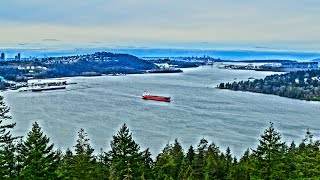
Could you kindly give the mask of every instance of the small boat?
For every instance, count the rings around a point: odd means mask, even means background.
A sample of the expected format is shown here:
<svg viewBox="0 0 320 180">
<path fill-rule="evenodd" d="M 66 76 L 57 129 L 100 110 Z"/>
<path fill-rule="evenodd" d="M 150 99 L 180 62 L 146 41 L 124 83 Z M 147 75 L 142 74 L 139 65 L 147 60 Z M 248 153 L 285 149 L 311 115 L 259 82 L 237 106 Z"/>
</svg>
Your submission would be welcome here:
<svg viewBox="0 0 320 180">
<path fill-rule="evenodd" d="M 169 102 L 171 101 L 171 97 L 158 96 L 152 95 L 149 94 L 145 92 L 142 97 L 142 99 L 149 100 L 160 101 Z"/>
</svg>

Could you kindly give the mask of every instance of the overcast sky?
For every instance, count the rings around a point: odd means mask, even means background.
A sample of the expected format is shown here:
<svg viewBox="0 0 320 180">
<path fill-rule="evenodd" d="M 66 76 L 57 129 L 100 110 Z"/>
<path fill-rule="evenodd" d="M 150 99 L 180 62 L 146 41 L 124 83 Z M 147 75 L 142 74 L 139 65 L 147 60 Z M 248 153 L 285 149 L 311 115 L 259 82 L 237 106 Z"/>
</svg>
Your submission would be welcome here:
<svg viewBox="0 0 320 180">
<path fill-rule="evenodd" d="M 266 45 L 280 47 L 278 44 L 287 45 L 293 48 L 317 48 L 320 44 L 320 0 L 315 0 L 2 0 L 0 8 L 0 46 L 7 47 L 16 45 L 21 46 L 32 44 L 57 44 L 61 45 L 66 44 L 86 44 L 121 45 L 125 46 L 137 44 L 156 47 L 165 45 L 169 46 L 173 44 L 203 43 L 228 44 L 248 44 L 252 46 Z"/>
</svg>

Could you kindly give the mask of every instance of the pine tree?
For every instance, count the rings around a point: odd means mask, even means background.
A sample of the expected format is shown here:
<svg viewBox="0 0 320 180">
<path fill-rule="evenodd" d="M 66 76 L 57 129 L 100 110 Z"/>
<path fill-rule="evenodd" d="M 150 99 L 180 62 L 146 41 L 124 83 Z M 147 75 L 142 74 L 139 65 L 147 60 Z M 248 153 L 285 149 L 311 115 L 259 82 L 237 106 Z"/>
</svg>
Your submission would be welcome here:
<svg viewBox="0 0 320 180">
<path fill-rule="evenodd" d="M 111 172 L 114 174 L 111 174 L 112 178 L 121 179 L 121 180 L 125 178 L 128 173 L 128 168 L 130 168 L 132 172 L 131 176 L 134 179 L 140 178 L 142 175 L 144 163 L 144 160 L 138 144 L 133 140 L 132 135 L 129 131 L 129 128 L 128 128 L 125 123 L 120 129 L 117 134 L 113 136 L 113 140 L 111 142 L 111 150 L 109 153 L 110 158 L 111 162 Z"/>
<path fill-rule="evenodd" d="M 316 141 L 313 140 L 313 136 L 309 129 L 308 129 L 306 133 L 306 135 L 295 154 L 295 166 L 297 170 L 296 176 L 297 174 L 298 178 L 302 178 L 317 179 L 320 175 L 320 153 L 319 149 L 320 147 L 320 143 L 318 140 Z"/>
<path fill-rule="evenodd" d="M 204 173 L 205 179 L 216 179 L 220 177 L 222 176 L 220 175 L 223 170 L 222 170 L 224 167 L 222 163 L 220 163 L 224 161 L 221 161 L 219 155 L 220 151 L 218 146 L 214 143 L 212 143 L 208 146 L 207 150 L 208 149 L 205 155 L 206 156 L 205 161 L 204 169 L 205 171 Z"/>
<path fill-rule="evenodd" d="M 156 160 L 155 169 L 156 175 L 156 179 L 166 179 L 174 178 L 175 174 L 175 164 L 173 156 L 171 154 L 172 150 L 172 146 L 171 144 L 167 144 L 160 154 L 157 156 Z"/>
<path fill-rule="evenodd" d="M 195 173 L 193 169 L 192 164 L 193 161 L 195 156 L 195 152 L 192 145 L 191 145 L 188 150 L 188 151 L 186 155 L 183 159 L 183 161 L 180 170 L 179 174 L 179 178 L 177 179 L 182 179 L 184 180 L 189 179 L 187 180 L 195 179 L 194 174 L 195 176 Z"/>
<path fill-rule="evenodd" d="M 10 110 L 10 109 L 5 103 L 2 96 L 0 96 L 0 148 L 4 146 L 5 144 L 10 143 L 14 140 L 20 138 L 18 137 L 13 137 L 10 131 L 12 129 L 16 126 L 16 123 L 7 123 L 7 121 L 11 120 L 11 116 L 9 115 L 8 114 Z"/>
<path fill-rule="evenodd" d="M 289 177 L 293 179 L 297 179 L 298 178 L 297 165 L 298 159 L 298 155 L 297 148 L 294 142 L 295 141 L 293 141 L 288 149 L 288 151 L 285 157 L 286 159 L 286 166 L 285 168 L 287 172 L 290 172 L 287 177 L 289 178 Z"/>
<path fill-rule="evenodd" d="M 0 177 L 14 178 L 19 172 L 18 167 L 16 162 L 17 156 L 17 142 L 14 141 L 20 137 L 14 137 L 11 133 L 10 129 L 11 131 L 16 125 L 16 123 L 9 123 L 7 122 L 11 120 L 11 116 L 7 114 L 9 113 L 10 109 L 5 103 L 2 96 L 0 96 Z"/>
<path fill-rule="evenodd" d="M 195 177 L 198 179 L 204 179 L 204 167 L 206 158 L 205 156 L 207 151 L 208 145 L 208 141 L 205 139 L 201 139 L 199 145 L 198 143 L 197 153 L 193 162 L 194 169 L 195 173 Z"/>
<path fill-rule="evenodd" d="M 259 178 L 268 179 L 285 179 L 284 164 L 285 158 L 284 159 L 286 149 L 285 148 L 285 144 L 281 142 L 281 135 L 277 132 L 273 126 L 273 123 L 270 122 L 270 127 L 265 130 L 263 135 L 261 135 L 261 139 L 259 140 L 260 144 L 258 145 L 257 150 L 253 150 L 254 155 L 255 159 L 253 166 L 254 175 Z"/>
<path fill-rule="evenodd" d="M 155 164 L 152 159 L 151 156 L 151 152 L 150 154 L 149 148 L 143 152 L 144 165 L 144 169 L 143 176 L 145 179 L 154 179 L 154 175 L 153 173 L 155 165 Z"/>
<path fill-rule="evenodd" d="M 110 176 L 109 172 L 110 166 L 110 161 L 108 159 L 107 155 L 103 150 L 101 147 L 100 152 L 96 158 L 97 162 L 96 163 L 95 170 L 96 174 L 96 178 L 97 180 L 108 179 L 109 175 Z"/>
<path fill-rule="evenodd" d="M 192 164 L 193 161 L 195 156 L 195 152 L 193 146 L 191 145 L 188 150 L 186 157 L 189 163 Z"/>
<path fill-rule="evenodd" d="M 49 138 L 46 137 L 41 130 L 41 128 L 36 121 L 32 126 L 32 130 L 28 134 L 26 140 L 22 144 L 20 151 L 23 167 L 21 172 L 21 176 L 25 179 L 57 179 L 56 170 L 59 162 L 58 161 L 57 155 L 53 150 L 53 144 L 49 145 Z"/>
<path fill-rule="evenodd" d="M 250 178 L 250 158 L 250 151 L 251 150 L 247 149 L 242 157 L 241 157 L 239 162 L 237 166 L 237 170 L 233 175 L 232 177 L 235 179 L 245 180 L 249 180 Z"/>
<path fill-rule="evenodd" d="M 60 161 L 57 172 L 59 178 L 64 179 L 71 179 L 73 178 L 72 169 L 73 159 L 73 155 L 72 151 L 68 148 L 63 156 L 61 161 Z"/>
<path fill-rule="evenodd" d="M 207 180 L 214 179 L 218 179 L 218 166 L 217 162 L 218 163 L 215 157 L 211 154 L 210 154 L 206 157 L 205 162 L 205 164 L 203 168 L 204 170 L 204 179 Z"/>
<path fill-rule="evenodd" d="M 9 142 L 3 146 L 2 147 L 0 150 L 0 177 L 13 179 L 14 178 L 18 175 L 19 171 L 17 160 L 16 146 L 13 142 Z"/>
<path fill-rule="evenodd" d="M 73 158 L 72 169 L 72 176 L 79 179 L 89 179 L 89 178 L 94 176 L 95 172 L 94 163 L 95 165 L 95 159 L 93 155 L 94 149 L 91 147 L 87 133 L 86 134 L 82 128 L 78 133 L 78 138 L 76 142 L 75 149 L 76 154 Z"/>
<path fill-rule="evenodd" d="M 179 174 L 179 173 L 181 169 L 182 164 L 184 156 L 183 149 L 180 143 L 179 143 L 177 139 L 176 138 L 171 151 L 170 154 L 173 158 L 175 166 L 174 169 L 174 177 L 172 178 L 177 179 Z"/>
<path fill-rule="evenodd" d="M 226 170 L 225 175 L 227 176 L 228 175 L 232 165 L 232 157 L 230 148 L 228 147 L 226 151 Z"/>
</svg>

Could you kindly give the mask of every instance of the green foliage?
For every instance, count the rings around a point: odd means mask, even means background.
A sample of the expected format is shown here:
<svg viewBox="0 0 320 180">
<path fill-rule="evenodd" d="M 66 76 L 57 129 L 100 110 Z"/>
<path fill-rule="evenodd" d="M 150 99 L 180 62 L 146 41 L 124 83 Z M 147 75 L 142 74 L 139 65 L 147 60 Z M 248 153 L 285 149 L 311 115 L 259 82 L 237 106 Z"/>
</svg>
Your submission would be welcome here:
<svg viewBox="0 0 320 180">
<path fill-rule="evenodd" d="M 285 158 L 286 150 L 285 143 L 281 143 L 281 135 L 274 129 L 273 124 L 274 123 L 270 123 L 270 127 L 266 129 L 262 135 L 258 145 L 257 150 L 253 150 L 253 165 L 254 169 L 252 174 L 256 177 L 264 177 L 264 179 L 285 179 L 286 175 L 284 170 L 285 164 Z"/>
<path fill-rule="evenodd" d="M 22 144 L 20 150 L 20 154 L 22 159 L 22 163 L 23 167 L 21 171 L 21 176 L 24 179 L 57 179 L 56 171 L 58 167 L 58 158 L 57 154 L 53 150 L 53 144 L 49 145 L 49 138 L 46 137 L 41 130 L 41 128 L 36 121 L 32 126 L 32 130 L 28 134 L 26 140 Z"/>
<path fill-rule="evenodd" d="M 178 141 L 177 138 L 174 143 L 175 144 L 167 144 L 165 148 L 163 149 L 162 153 L 158 154 L 157 161 L 155 169 L 157 175 L 157 179 L 161 179 L 168 178 L 179 179 L 177 178 L 184 175 L 180 173 L 180 172 L 183 167 L 184 155 L 183 149 L 181 145 Z"/>
<path fill-rule="evenodd" d="M 320 155 L 319 150 L 320 144 L 319 140 L 313 141 L 313 136 L 309 130 L 309 128 L 306 133 L 306 135 L 299 147 L 292 150 L 294 152 L 293 157 L 295 161 L 294 163 L 295 165 L 295 173 L 296 177 L 301 178 L 303 178 L 316 179 L 320 177 Z"/>
<path fill-rule="evenodd" d="M 13 143 L 14 142 L 9 142 L 0 148 L 0 176 L 4 178 L 12 179 L 15 178 L 19 176 L 20 169 L 19 160 L 17 153 L 17 144 Z"/>
<path fill-rule="evenodd" d="M 12 129 L 16 126 L 16 123 L 8 123 L 7 121 L 11 119 L 11 116 L 7 113 L 9 113 L 10 109 L 5 103 L 2 96 L 0 96 L 0 148 L 5 145 L 5 144 L 10 143 L 14 140 L 18 138 L 19 137 L 13 137 L 10 131 Z"/>
<path fill-rule="evenodd" d="M 320 70 L 309 70 L 307 71 L 303 71 L 291 72 L 284 74 L 279 75 L 277 74 L 265 77 L 264 79 L 256 79 L 253 81 L 247 80 L 249 81 L 244 81 L 229 83 L 220 83 L 217 88 L 224 89 L 228 89 L 238 91 L 246 91 L 260 93 L 268 94 L 272 94 L 285 97 L 308 100 L 316 101 L 320 101 L 320 83 L 319 79 L 320 75 Z"/>
<path fill-rule="evenodd" d="M 161 153 L 157 156 L 155 168 L 156 175 L 156 179 L 160 179 L 173 178 L 175 175 L 175 168 L 174 157 L 171 155 L 170 154 L 172 150 L 172 145 L 168 144 L 166 146 Z"/>
<path fill-rule="evenodd" d="M 17 153 L 17 142 L 14 142 L 20 137 L 15 137 L 11 134 L 11 130 L 16 126 L 16 123 L 11 123 L 7 122 L 10 121 L 12 117 L 8 114 L 10 110 L 10 109 L 5 103 L 2 96 L 0 96 L 0 176 L 4 178 L 12 178 L 16 177 L 19 172 L 19 167 Z"/>
<path fill-rule="evenodd" d="M 94 149 L 91 147 L 87 133 L 86 134 L 82 128 L 78 133 L 78 138 L 76 142 L 75 149 L 76 154 L 72 156 L 71 169 L 71 173 L 73 178 L 78 179 L 90 179 L 90 177 L 94 177 L 95 175 L 95 166 L 94 168 L 95 162 L 95 158 L 93 155 Z"/>
<path fill-rule="evenodd" d="M 57 170 L 58 177 L 62 179 L 72 179 L 73 176 L 72 171 L 73 158 L 73 154 L 70 149 L 67 149 L 65 154 L 64 155 L 60 154 L 59 158 L 61 159 Z"/>
<path fill-rule="evenodd" d="M 109 154 L 111 162 L 111 170 L 113 174 L 111 174 L 111 179 L 116 179 L 131 178 L 136 179 L 141 177 L 143 173 L 144 167 L 144 159 L 142 153 L 138 144 L 133 140 L 132 135 L 129 130 L 125 123 L 120 129 L 117 135 L 113 136 L 113 140 L 111 142 L 111 150 Z"/>
<path fill-rule="evenodd" d="M 197 154 L 195 155 L 195 159 L 193 161 L 193 166 L 195 173 L 195 178 L 198 179 L 204 179 L 205 159 L 206 152 L 208 147 L 208 141 L 205 139 L 201 139 L 199 145 L 198 143 Z"/>
<path fill-rule="evenodd" d="M 154 175 L 153 171 L 154 171 L 155 164 L 152 159 L 151 156 L 151 152 L 150 154 L 149 147 L 147 150 L 143 151 L 143 152 L 142 156 L 143 154 L 144 165 L 143 163 L 144 167 L 144 171 L 142 177 L 145 179 L 154 179 Z"/>
</svg>

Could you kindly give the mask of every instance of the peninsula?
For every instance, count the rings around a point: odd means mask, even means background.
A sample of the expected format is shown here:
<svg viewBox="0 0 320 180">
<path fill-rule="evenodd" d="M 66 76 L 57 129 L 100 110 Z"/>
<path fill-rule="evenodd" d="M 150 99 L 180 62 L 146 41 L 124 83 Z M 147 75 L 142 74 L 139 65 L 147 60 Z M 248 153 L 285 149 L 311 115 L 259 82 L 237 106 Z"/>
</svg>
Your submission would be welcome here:
<svg viewBox="0 0 320 180">
<path fill-rule="evenodd" d="M 320 70 L 312 70 L 291 72 L 279 75 L 279 74 L 268 76 L 263 79 L 252 79 L 245 81 L 221 83 L 216 88 L 224 89 L 228 89 L 236 91 L 246 91 L 258 93 L 268 94 L 272 94 L 284 97 L 299 99 L 304 100 L 320 101 Z"/>
</svg>

